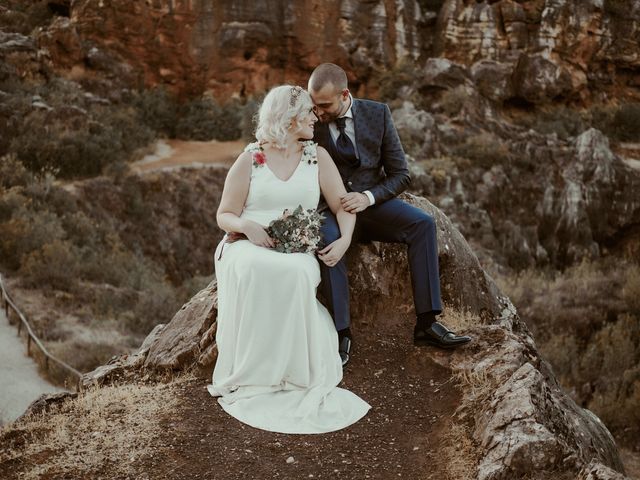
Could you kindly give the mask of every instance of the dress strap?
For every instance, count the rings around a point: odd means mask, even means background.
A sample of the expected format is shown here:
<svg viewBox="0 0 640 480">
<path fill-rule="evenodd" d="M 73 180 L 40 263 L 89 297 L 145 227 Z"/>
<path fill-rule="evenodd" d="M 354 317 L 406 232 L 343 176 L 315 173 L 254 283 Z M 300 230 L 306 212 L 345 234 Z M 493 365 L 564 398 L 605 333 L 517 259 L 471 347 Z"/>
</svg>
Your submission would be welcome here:
<svg viewBox="0 0 640 480">
<path fill-rule="evenodd" d="M 303 142 L 302 141 L 303 146 L 303 150 L 301 158 L 301 162 L 305 162 L 309 165 L 317 165 L 318 162 L 317 157 L 317 143 L 312 140 L 308 140 Z"/>
</svg>

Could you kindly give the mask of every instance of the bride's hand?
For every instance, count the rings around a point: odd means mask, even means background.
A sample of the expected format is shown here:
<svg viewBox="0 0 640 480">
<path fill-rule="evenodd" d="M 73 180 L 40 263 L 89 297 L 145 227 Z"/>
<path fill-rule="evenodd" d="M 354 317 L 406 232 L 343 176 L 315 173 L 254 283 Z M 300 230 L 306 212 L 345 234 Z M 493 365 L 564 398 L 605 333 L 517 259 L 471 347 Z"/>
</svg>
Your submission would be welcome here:
<svg viewBox="0 0 640 480">
<path fill-rule="evenodd" d="M 268 248 L 272 248 L 275 246 L 273 241 L 268 235 L 264 227 L 257 223 L 253 221 L 249 220 L 245 220 L 243 223 L 242 233 L 245 234 L 249 241 L 256 245 Z"/>
<path fill-rule="evenodd" d="M 343 237 L 341 237 L 318 252 L 318 256 L 322 262 L 331 267 L 335 266 L 345 254 L 350 244 L 349 240 Z"/>
</svg>

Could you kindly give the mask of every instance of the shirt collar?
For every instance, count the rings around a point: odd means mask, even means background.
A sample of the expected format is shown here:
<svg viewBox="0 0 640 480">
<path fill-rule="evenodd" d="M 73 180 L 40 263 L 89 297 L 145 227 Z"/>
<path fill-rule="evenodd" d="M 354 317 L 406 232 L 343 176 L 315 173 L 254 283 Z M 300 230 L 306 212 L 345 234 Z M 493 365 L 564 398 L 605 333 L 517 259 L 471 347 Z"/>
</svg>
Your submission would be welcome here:
<svg viewBox="0 0 640 480">
<path fill-rule="evenodd" d="M 353 108 L 353 98 L 349 92 L 349 96 L 350 104 L 349 108 L 342 117 L 350 118 L 353 119 L 352 106 Z"/>
</svg>

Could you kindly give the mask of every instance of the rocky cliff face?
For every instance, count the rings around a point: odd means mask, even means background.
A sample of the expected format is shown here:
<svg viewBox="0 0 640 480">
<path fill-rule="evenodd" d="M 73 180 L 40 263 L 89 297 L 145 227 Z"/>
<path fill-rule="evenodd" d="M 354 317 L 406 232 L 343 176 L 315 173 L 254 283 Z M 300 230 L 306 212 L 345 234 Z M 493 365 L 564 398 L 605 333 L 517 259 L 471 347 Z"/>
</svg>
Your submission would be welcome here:
<svg viewBox="0 0 640 480">
<path fill-rule="evenodd" d="M 456 0 L 419 2 L 410 0 L 388 1 L 299 2 L 281 1 L 265 3 L 228 1 L 156 0 L 135 3 L 121 0 L 79 0 L 46 2 L 57 15 L 53 22 L 35 33 L 33 46 L 25 39 L 12 39 L 33 53 L 14 65 L 26 75 L 50 70 L 105 90 L 118 86 L 139 87 L 166 86 L 182 94 L 198 94 L 208 90 L 220 98 L 248 95 L 287 81 L 305 84 L 308 74 L 319 62 L 330 61 L 345 66 L 353 82 L 351 87 L 363 94 L 377 90 L 376 75 L 404 57 L 422 64 L 428 57 L 443 57 L 473 68 L 477 82 L 501 81 L 507 85 L 505 99 L 528 103 L 544 103 L 554 99 L 603 100 L 621 93 L 638 96 L 640 57 L 636 48 L 640 34 L 640 5 L 632 0 L 481 1 Z"/>
<path fill-rule="evenodd" d="M 135 86 L 167 85 L 182 93 L 193 94 L 209 90 L 222 98 L 231 95 L 241 96 L 262 91 L 275 84 L 291 81 L 304 84 L 308 74 L 318 63 L 329 59 L 349 66 L 354 79 L 368 76 L 374 66 L 392 65 L 400 56 L 418 57 L 420 53 L 419 27 L 422 16 L 418 5 L 411 1 L 387 2 L 297 2 L 281 1 L 264 3 L 228 1 L 157 0 L 144 2 L 129 2 L 117 0 L 72 1 L 69 18 L 60 18 L 39 36 L 39 43 L 57 69 L 79 78 L 93 77 L 97 74 Z"/>
<path fill-rule="evenodd" d="M 597 0 L 578 1 L 568 0 L 481 1 L 447 0 L 440 13 L 437 37 L 437 54 L 479 70 L 478 76 L 496 75 L 510 83 L 512 97 L 533 103 L 543 103 L 556 98 L 588 99 L 598 90 L 606 98 L 605 91 L 616 85 L 620 88 L 627 86 L 638 87 L 638 76 L 631 74 L 640 67 L 640 56 L 637 46 L 640 35 L 640 3 L 632 1 Z M 483 65 L 487 62 L 492 65 L 483 72 Z"/>
<path fill-rule="evenodd" d="M 440 211 L 424 199 L 407 195 L 408 201 L 434 215 L 439 227 L 439 246 L 444 299 L 450 310 L 466 312 L 474 321 L 469 333 L 476 339 L 469 347 L 449 355 L 427 350 L 420 361 L 436 361 L 451 369 L 460 378 L 463 400 L 453 422 L 457 425 L 465 425 L 477 456 L 473 474 L 479 479 L 508 479 L 531 475 L 535 478 L 548 478 L 552 471 L 556 478 L 625 478 L 617 472 L 623 471 L 613 439 L 602 422 L 590 412 L 579 407 L 561 390 L 547 364 L 538 354 L 533 339 L 508 298 L 501 294 L 491 278 L 484 272 L 462 236 Z M 199 367 L 209 376 L 216 357 L 215 337 L 217 307 L 216 282 L 198 294 L 178 312 L 169 324 L 158 326 L 135 355 L 120 357 L 84 377 L 86 385 L 126 381 L 146 373 L 177 371 Z M 371 335 L 392 321 L 410 305 L 406 254 L 400 246 L 374 244 L 356 248 L 349 258 L 353 305 L 357 305 L 354 322 L 359 335 Z"/>
<path fill-rule="evenodd" d="M 394 110 L 393 115 L 400 134 L 418 162 L 413 164 L 412 190 L 430 198 L 443 209 L 467 238 L 488 251 L 496 262 L 520 269 L 537 265 L 564 266 L 583 259 L 598 257 L 605 250 L 637 251 L 640 204 L 637 192 L 640 187 L 640 171 L 634 158 L 638 154 L 615 154 L 609 139 L 598 129 L 585 125 L 573 135 L 546 134 L 516 123 L 503 114 L 497 102 L 514 95 L 512 85 L 493 75 L 500 71 L 509 76 L 505 66 L 480 62 L 470 67 L 441 58 L 428 60 L 412 88 L 423 100 L 424 110 L 408 101 Z M 489 71 L 493 72 L 484 82 L 481 77 Z M 448 103 L 458 102 L 453 113 Z"/>
</svg>

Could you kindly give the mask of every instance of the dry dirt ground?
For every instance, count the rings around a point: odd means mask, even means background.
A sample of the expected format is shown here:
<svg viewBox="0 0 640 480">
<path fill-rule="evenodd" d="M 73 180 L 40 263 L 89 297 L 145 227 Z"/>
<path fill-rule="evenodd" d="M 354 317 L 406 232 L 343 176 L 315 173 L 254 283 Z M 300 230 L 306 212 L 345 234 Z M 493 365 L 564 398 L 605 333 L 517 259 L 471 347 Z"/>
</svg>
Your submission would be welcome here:
<svg viewBox="0 0 640 480">
<path fill-rule="evenodd" d="M 154 152 L 137 162 L 131 164 L 131 169 L 142 174 L 153 170 L 178 168 L 188 166 L 221 165 L 230 166 L 248 143 L 243 140 L 225 142 L 211 141 L 187 141 L 171 139 L 172 140 L 160 140 L 156 142 Z"/>
<path fill-rule="evenodd" d="M 342 386 L 353 391 L 370 403 L 373 407 L 364 419 L 344 430 L 323 435 L 286 435 L 257 430 L 229 417 L 205 389 L 209 378 L 200 376 L 181 377 L 167 384 L 160 384 L 119 393 L 111 386 L 87 394 L 97 396 L 82 407 L 54 409 L 47 417 L 25 419 L 0 435 L 0 478 L 81 479 L 272 479 L 462 479 L 461 472 L 472 460 L 457 443 L 460 439 L 450 433 L 452 417 L 460 402 L 460 391 L 450 372 L 433 361 L 433 355 L 445 355 L 449 353 L 414 347 L 410 341 L 410 325 L 399 325 L 395 332 L 379 332 L 364 338 L 356 337 L 353 360 L 346 369 Z M 105 412 L 100 419 L 92 420 L 85 408 Z"/>
</svg>

